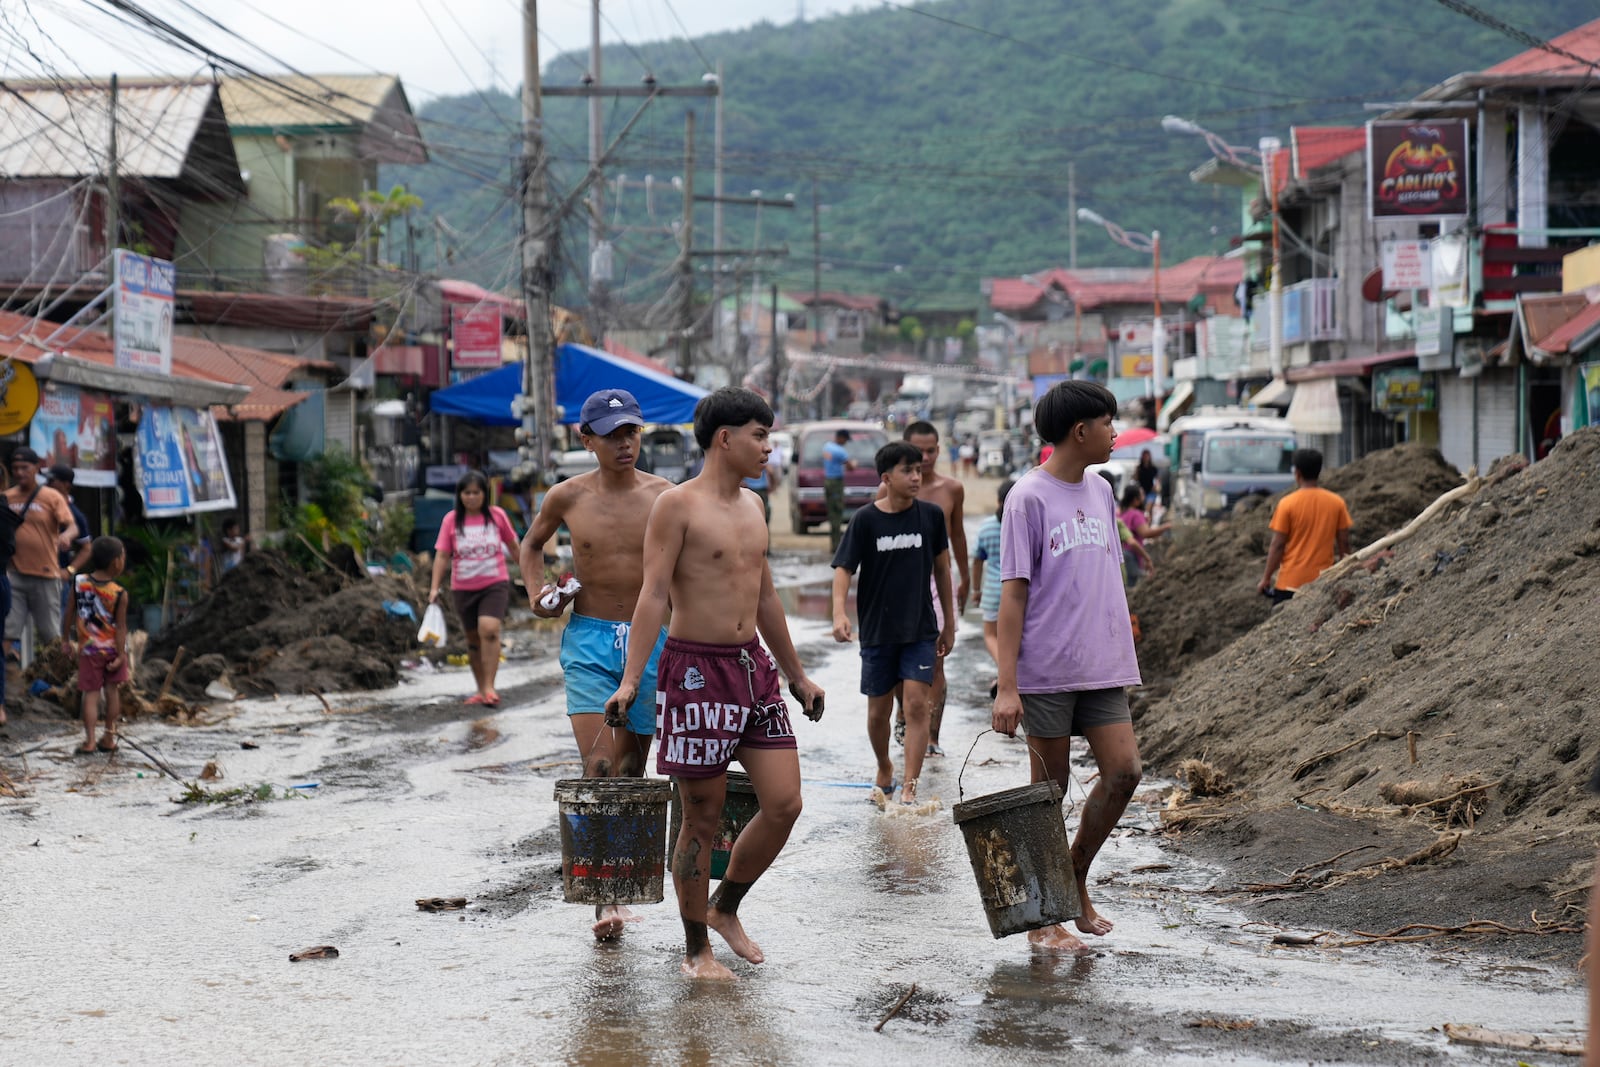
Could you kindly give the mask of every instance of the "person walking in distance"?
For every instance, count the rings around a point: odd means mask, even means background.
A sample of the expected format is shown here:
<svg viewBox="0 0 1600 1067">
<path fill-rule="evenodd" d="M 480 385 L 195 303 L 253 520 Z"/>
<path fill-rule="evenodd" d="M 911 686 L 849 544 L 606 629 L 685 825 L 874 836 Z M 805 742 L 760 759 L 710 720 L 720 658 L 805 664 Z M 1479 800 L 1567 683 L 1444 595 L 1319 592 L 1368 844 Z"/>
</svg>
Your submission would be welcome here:
<svg viewBox="0 0 1600 1067">
<path fill-rule="evenodd" d="M 1114 926 L 1093 904 L 1087 889 L 1090 866 L 1126 807 L 1143 774 L 1125 687 L 1141 683 L 1123 580 L 1115 501 L 1107 480 L 1087 473 L 1087 466 L 1108 460 L 1114 441 L 1115 395 L 1098 383 L 1070 380 L 1056 383 L 1036 405 L 1035 427 L 1055 447 L 1046 463 L 1022 476 L 1005 499 L 1002 534 L 1002 591 L 998 622 L 998 682 L 991 723 L 996 731 L 1012 737 L 1020 724 L 1026 731 L 1032 782 L 1055 779 L 1065 796 L 1073 784 L 1070 766 L 1071 735 L 1085 736 L 1098 770 L 1071 846 L 1071 859 L 1082 910 L 1075 922 L 1079 933 L 1107 935 Z M 1029 941 L 1041 950 L 1082 954 L 1090 949 L 1061 924 L 1030 932 Z"/>
<path fill-rule="evenodd" d="M 63 619 L 64 643 L 77 662 L 77 683 L 81 696 L 85 742 L 75 750 L 78 755 L 116 751 L 120 712 L 120 686 L 130 675 L 126 646 L 127 633 L 127 596 L 115 579 L 123 572 L 126 556 L 121 540 L 106 535 L 92 541 L 85 573 L 75 574 L 71 601 Z M 97 744 L 95 737 L 102 692 L 105 706 L 105 727 Z"/>
<path fill-rule="evenodd" d="M 1270 525 L 1273 535 L 1258 590 L 1277 604 L 1292 598 L 1297 590 L 1317 577 L 1337 560 L 1350 553 L 1349 532 L 1352 523 L 1345 501 L 1337 494 L 1321 488 L 1318 483 L 1323 464 L 1322 453 L 1313 449 L 1299 449 L 1294 453 L 1293 462 L 1296 488 L 1281 499 L 1274 510 Z"/>
<path fill-rule="evenodd" d="M 916 499 L 921 483 L 922 454 L 904 440 L 884 445 L 875 455 L 875 465 L 887 494 L 854 514 L 833 560 L 834 576 L 832 587 L 833 637 L 842 644 L 856 637 L 845 605 L 852 575 L 860 568 L 858 603 L 862 664 L 861 691 L 867 698 L 867 731 L 877 763 L 876 786 L 891 800 L 895 787 L 889 743 L 895 688 L 902 687 L 906 710 L 905 776 L 899 797 L 904 804 L 915 806 L 929 728 L 929 691 L 937 662 L 949 653 L 956 637 L 944 516 L 938 507 Z M 944 622 L 936 625 L 933 604 L 921 593 L 931 579 L 936 584 Z"/>
<path fill-rule="evenodd" d="M 508 608 L 510 586 L 505 555 L 518 549 L 518 539 L 503 509 L 488 504 L 488 481 L 479 470 L 465 473 L 457 483 L 454 509 L 446 515 L 437 538 L 429 603 L 437 601 L 445 575 L 449 573 L 451 594 L 468 642 L 468 656 L 477 691 L 463 702 L 497 708 L 501 700 L 494 686 L 500 659 L 502 621 Z"/>
<path fill-rule="evenodd" d="M 951 554 L 959 575 L 955 593 L 955 606 L 958 617 L 965 612 L 970 590 L 970 569 L 963 512 L 965 488 L 960 479 L 939 474 L 936 469 L 940 449 L 938 429 L 931 422 L 919 421 L 906 426 L 902 439 L 919 450 L 922 456 L 922 477 L 919 499 L 937 505 L 944 514 Z M 940 731 L 948 687 L 941 659 L 936 665 L 930 696 L 930 727 L 927 755 L 944 756 L 940 741 Z M 944 628 L 943 607 L 938 603 L 936 590 L 930 581 L 929 592 L 940 631 Z M 903 701 L 896 720 L 896 737 L 903 741 L 905 726 Z M 887 491 L 881 486 L 877 497 L 884 497 Z"/>
<path fill-rule="evenodd" d="M 38 483 L 39 457 L 32 449 L 25 446 L 14 449 L 10 463 L 13 484 L 5 492 L 6 503 L 21 520 L 15 535 L 16 547 L 10 569 L 12 600 L 6 623 L 6 640 L 18 641 L 31 621 L 41 646 L 59 639 L 63 614 L 61 552 L 72 551 L 78 532 L 67 501 L 58 491 Z"/>
<path fill-rule="evenodd" d="M 695 437 L 706 458 L 698 476 L 662 492 L 651 508 L 644 541 L 644 579 L 632 621 L 633 633 L 655 634 L 671 612 L 668 638 L 660 656 L 657 689 L 658 773 L 676 780 L 684 816 L 670 868 L 687 940 L 681 972 L 695 978 L 731 979 L 735 975 L 713 955 L 707 929 L 716 930 L 738 956 L 756 964 L 765 956 L 744 929 L 737 911 L 747 892 L 779 854 L 802 808 L 797 744 L 778 679 L 780 668 L 807 717 L 822 716 L 824 691 L 807 677 L 792 641 L 768 565 L 766 525 L 757 497 L 739 484 L 766 463 L 773 415 L 765 400 L 751 390 L 728 387 L 702 398 L 695 410 Z M 751 779 L 761 809 L 738 836 L 716 894 L 708 897 L 711 849 L 725 800 L 727 766 L 737 758 Z M 650 653 L 647 642 L 630 640 L 623 680 L 605 705 L 607 724 L 621 724 L 638 696 Z"/>
<path fill-rule="evenodd" d="M 520 564 L 525 580 L 544 571 L 543 548 L 564 524 L 570 533 L 576 592 L 528 583 L 531 608 L 538 617 L 559 618 L 571 604 L 572 612 L 562 638 L 560 654 L 568 716 L 587 777 L 643 777 L 656 723 L 656 664 L 667 633 L 660 626 L 653 632 L 639 695 L 627 711 L 625 726 L 610 729 L 604 724 L 605 702 L 622 681 L 643 574 L 646 520 L 657 497 L 672 484 L 666 479 L 637 470 L 644 419 L 636 398 L 622 389 L 607 389 L 588 396 L 580 412 L 579 440 L 596 457 L 598 468 L 561 482 L 548 491 L 521 545 Z M 620 936 L 626 923 L 639 920 L 622 905 L 599 905 L 592 931 L 598 941 Z"/>
<path fill-rule="evenodd" d="M 822 449 L 825 502 L 830 538 L 830 551 L 837 551 L 844 521 L 845 471 L 855 469 L 856 465 L 849 455 L 847 446 L 850 439 L 850 431 L 842 428 L 837 430 L 832 441 L 825 443 Z"/>
</svg>

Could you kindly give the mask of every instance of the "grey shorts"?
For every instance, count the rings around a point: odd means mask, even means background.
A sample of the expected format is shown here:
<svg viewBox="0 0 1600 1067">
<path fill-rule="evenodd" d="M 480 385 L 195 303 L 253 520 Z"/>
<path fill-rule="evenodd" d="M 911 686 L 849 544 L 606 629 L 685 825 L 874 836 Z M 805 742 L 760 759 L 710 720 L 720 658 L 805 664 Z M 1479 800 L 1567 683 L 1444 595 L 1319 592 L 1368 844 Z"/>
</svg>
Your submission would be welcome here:
<svg viewBox="0 0 1600 1067">
<path fill-rule="evenodd" d="M 1131 724 L 1131 713 L 1126 688 L 1117 687 L 1107 689 L 1048 693 L 1020 694 L 1023 711 L 1022 723 L 1027 734 L 1043 738 L 1054 738 L 1084 734 L 1088 728 L 1119 724 Z"/>
</svg>

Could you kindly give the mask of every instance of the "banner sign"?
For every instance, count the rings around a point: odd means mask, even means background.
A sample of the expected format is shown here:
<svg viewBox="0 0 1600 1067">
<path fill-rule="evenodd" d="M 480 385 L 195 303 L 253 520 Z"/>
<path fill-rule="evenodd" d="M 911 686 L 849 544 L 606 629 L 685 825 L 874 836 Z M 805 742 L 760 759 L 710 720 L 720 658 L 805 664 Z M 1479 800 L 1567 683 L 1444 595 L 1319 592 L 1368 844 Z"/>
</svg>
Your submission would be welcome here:
<svg viewBox="0 0 1600 1067">
<path fill-rule="evenodd" d="M 114 327 L 115 365 L 119 368 L 148 371 L 170 375 L 176 283 L 175 266 L 170 262 L 140 255 L 124 249 L 117 249 L 114 256 L 115 288 Z"/>
<path fill-rule="evenodd" d="M 138 483 L 147 516 L 158 517 L 231 509 L 237 506 L 216 424 L 210 412 L 190 408 L 146 406 L 141 406 L 135 453 Z"/>
<path fill-rule="evenodd" d="M 1580 390 L 1585 408 L 1584 413 L 1585 425 L 1600 425 L 1600 363 L 1585 363 L 1580 366 Z"/>
<path fill-rule="evenodd" d="M 60 464 L 73 468 L 77 486 L 112 488 L 117 484 L 115 422 L 113 399 L 108 395 L 79 389 L 73 386 L 53 386 L 44 392 L 29 431 L 29 447 L 39 454 L 44 469 Z"/>
<path fill-rule="evenodd" d="M 1425 240 L 1393 240 L 1381 242 L 1382 288 L 1387 291 L 1431 289 L 1433 281 L 1433 259 L 1430 241 Z"/>
<path fill-rule="evenodd" d="M 1372 389 L 1373 407 L 1375 411 L 1387 413 L 1399 413 L 1436 410 L 1436 392 L 1430 376 L 1426 381 L 1420 369 L 1403 367 L 1382 369 L 1374 372 Z"/>
<path fill-rule="evenodd" d="M 1376 121 L 1367 123 L 1368 217 L 1373 220 L 1409 219 L 1434 221 L 1465 218 L 1468 213 L 1468 123 L 1465 119 L 1428 122 Z"/>
<path fill-rule="evenodd" d="M 1151 377 L 1153 370 L 1153 356 L 1149 354 L 1122 354 L 1119 360 L 1119 376 L 1125 378 L 1142 377 Z"/>
<path fill-rule="evenodd" d="M 487 304 L 475 305 L 453 304 L 451 308 L 453 349 L 452 354 L 452 368 L 499 368 L 502 364 L 502 310 L 497 306 Z"/>
<path fill-rule="evenodd" d="M 40 394 L 37 380 L 31 366 L 18 360 L 13 359 L 0 362 L 0 435 L 9 435 L 23 430 L 34 416 L 39 406 Z"/>
</svg>

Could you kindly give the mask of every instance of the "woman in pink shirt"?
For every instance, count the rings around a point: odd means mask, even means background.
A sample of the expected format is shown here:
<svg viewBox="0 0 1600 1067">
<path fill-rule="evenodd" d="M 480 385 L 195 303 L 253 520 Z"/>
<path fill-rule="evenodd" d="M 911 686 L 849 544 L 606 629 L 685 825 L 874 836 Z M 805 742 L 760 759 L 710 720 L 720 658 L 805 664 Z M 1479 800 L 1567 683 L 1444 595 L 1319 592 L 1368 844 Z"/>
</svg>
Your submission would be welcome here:
<svg viewBox="0 0 1600 1067">
<path fill-rule="evenodd" d="M 446 515 L 437 538 L 429 602 L 436 602 L 448 566 L 452 598 L 467 637 L 469 661 L 478 690 L 464 702 L 497 707 L 500 699 L 494 687 L 500 657 L 502 621 L 509 605 L 509 577 L 505 561 L 507 548 L 515 556 L 519 541 L 503 509 L 488 506 L 488 483 L 482 472 L 468 471 L 457 483 L 454 510 Z"/>
</svg>

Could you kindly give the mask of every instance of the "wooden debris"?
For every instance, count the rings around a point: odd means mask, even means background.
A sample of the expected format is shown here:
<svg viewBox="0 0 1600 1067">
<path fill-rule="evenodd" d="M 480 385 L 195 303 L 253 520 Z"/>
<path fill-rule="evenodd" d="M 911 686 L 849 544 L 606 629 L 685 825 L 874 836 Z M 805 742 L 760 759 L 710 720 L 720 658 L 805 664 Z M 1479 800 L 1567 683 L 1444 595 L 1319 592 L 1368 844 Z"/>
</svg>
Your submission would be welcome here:
<svg viewBox="0 0 1600 1067">
<path fill-rule="evenodd" d="M 161 687 L 158 693 L 156 703 L 158 707 L 168 698 L 172 685 L 187 653 L 186 647 L 180 645 L 177 650 Z"/>
<path fill-rule="evenodd" d="M 1539 920 L 1535 914 L 1532 920 L 1535 925 L 1528 927 L 1515 927 L 1493 920 L 1473 920 L 1458 926 L 1442 926 L 1418 923 L 1409 924 L 1381 934 L 1358 930 L 1353 931 L 1354 939 L 1335 943 L 1334 947 L 1355 947 L 1383 943 L 1411 943 L 1455 936 L 1541 936 L 1582 933 L 1584 929 L 1582 923 L 1564 924 L 1549 920 Z"/>
<path fill-rule="evenodd" d="M 1212 1029 L 1222 1031 L 1245 1031 L 1255 1029 L 1257 1024 L 1254 1020 L 1242 1019 L 1220 1019 L 1208 1017 L 1188 1021 L 1184 1026 L 1192 1028 Z"/>
<path fill-rule="evenodd" d="M 418 909 L 429 912 L 438 912 L 456 910 L 461 910 L 467 907 L 468 897 L 430 897 L 416 899 L 415 904 Z"/>
<path fill-rule="evenodd" d="M 1233 787 L 1226 774 L 1201 759 L 1190 758 L 1179 762 L 1176 773 L 1180 779 L 1186 782 L 1191 795 L 1206 797 L 1222 796 L 1233 791 Z"/>
<path fill-rule="evenodd" d="M 1442 1029 L 1451 1043 L 1484 1047 L 1499 1048 L 1518 1051 L 1539 1052 L 1568 1056 L 1581 1056 L 1583 1052 L 1583 1042 L 1540 1037 L 1531 1033 L 1491 1030 L 1477 1025 L 1446 1023 Z"/>
<path fill-rule="evenodd" d="M 1401 807 L 1407 816 L 1420 811 L 1427 811 L 1442 817 L 1444 825 L 1472 826 L 1486 808 L 1486 799 L 1482 794 L 1502 783 L 1503 779 L 1485 783 L 1477 774 L 1458 779 L 1452 776 L 1433 781 L 1409 781 L 1379 785 L 1379 794 L 1388 802 Z"/>
<path fill-rule="evenodd" d="M 1395 740 L 1403 738 L 1403 733 L 1379 730 L 1373 730 L 1368 734 L 1348 744 L 1332 750 L 1315 755 L 1303 761 L 1293 769 L 1291 777 L 1295 780 L 1303 778 L 1319 765 L 1346 752 L 1364 745 L 1374 740 Z"/>
<path fill-rule="evenodd" d="M 219 780 L 223 778 L 224 774 L 219 764 L 214 760 L 207 762 L 204 766 L 199 777 L 203 781 Z"/>
<path fill-rule="evenodd" d="M 1314 934 L 1297 933 L 1285 931 L 1272 936 L 1270 943 L 1274 945 L 1281 945 L 1293 947 L 1302 947 L 1315 945 L 1320 939 L 1330 936 L 1330 931 L 1324 931 Z"/>
<path fill-rule="evenodd" d="M 1454 502 L 1474 495 L 1487 484 L 1492 484 L 1474 475 L 1461 485 L 1444 493 L 1401 529 L 1377 540 L 1346 557 L 1323 572 L 1314 582 L 1330 582 L 1346 574 L 1369 559 L 1413 536 L 1437 515 Z"/>
<path fill-rule="evenodd" d="M 329 945 L 311 947 L 289 955 L 289 961 L 294 962 L 322 959 L 336 959 L 341 955 L 336 947 Z"/>
<path fill-rule="evenodd" d="M 881 1032 L 887 1022 L 898 1014 L 916 991 L 917 983 L 912 983 L 906 992 L 899 999 L 890 1010 L 874 1027 L 874 1032 Z"/>
</svg>

